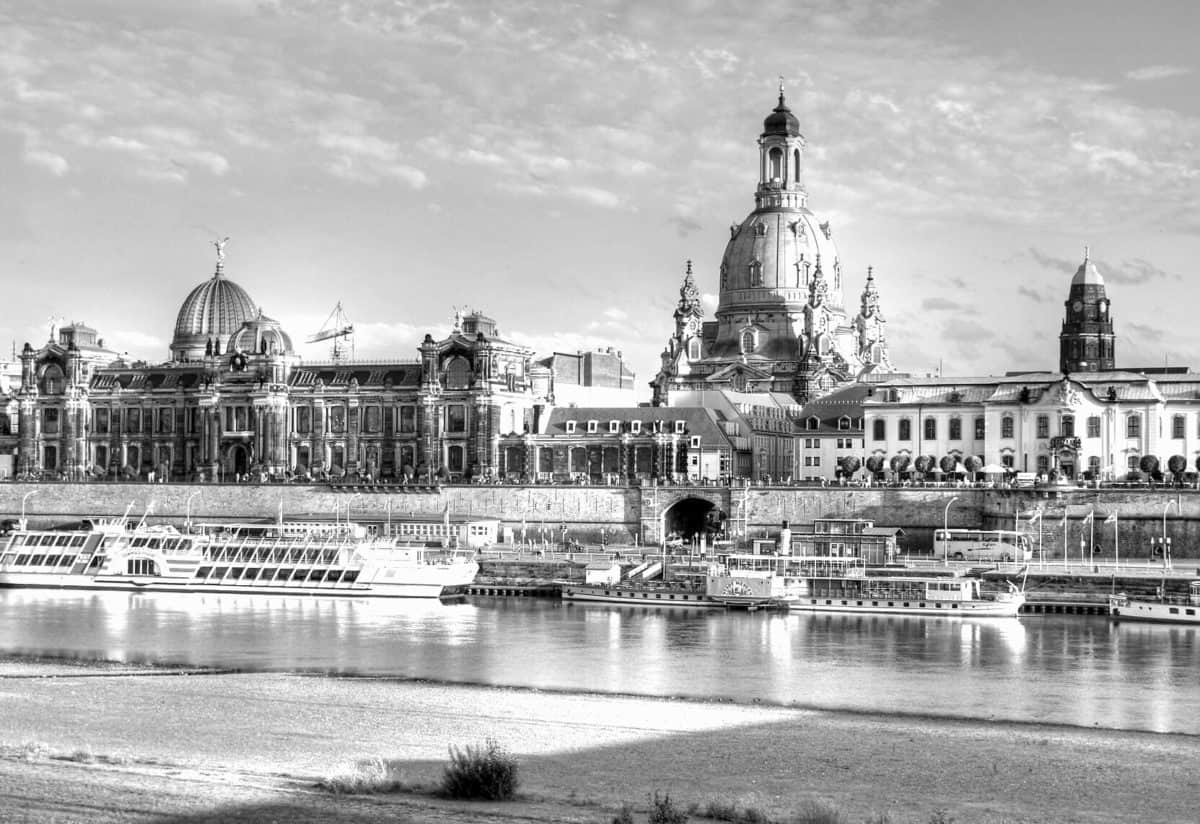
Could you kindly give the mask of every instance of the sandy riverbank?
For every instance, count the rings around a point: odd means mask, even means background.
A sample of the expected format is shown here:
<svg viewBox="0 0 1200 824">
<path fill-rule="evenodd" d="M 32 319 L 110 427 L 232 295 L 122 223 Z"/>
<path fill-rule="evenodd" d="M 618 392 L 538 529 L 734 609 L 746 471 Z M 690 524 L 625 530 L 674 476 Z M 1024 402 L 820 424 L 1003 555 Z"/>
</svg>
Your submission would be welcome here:
<svg viewBox="0 0 1200 824">
<path fill-rule="evenodd" d="M 280 674 L 182 674 L 150 669 L 0 661 L 0 805 L 6 821 L 52 822 L 241 821 L 560 821 L 608 823 L 623 800 L 644 808 L 650 792 L 666 792 L 682 803 L 740 799 L 779 816 L 816 799 L 832 803 L 854 823 L 885 812 L 894 824 L 928 821 L 934 809 L 944 809 L 960 824 L 980 822 L 1195 822 L 1198 818 L 1200 742 L 1196 737 L 946 720 L 929 720 L 710 703 Z M 449 746 L 479 743 L 492 736 L 518 756 L 522 768 L 521 801 L 499 805 L 448 803 L 421 794 L 362 798 L 331 797 L 311 789 L 316 780 L 369 757 L 400 761 L 409 780 L 431 784 L 439 778 Z M 96 760 L 85 764 L 68 757 L 83 752 Z"/>
</svg>

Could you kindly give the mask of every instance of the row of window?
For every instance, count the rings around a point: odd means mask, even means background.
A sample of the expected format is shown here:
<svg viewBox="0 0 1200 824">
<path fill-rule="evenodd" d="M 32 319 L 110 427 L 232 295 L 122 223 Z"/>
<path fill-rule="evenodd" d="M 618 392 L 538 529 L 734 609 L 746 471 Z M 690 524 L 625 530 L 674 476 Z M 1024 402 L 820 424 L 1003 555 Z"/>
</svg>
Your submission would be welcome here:
<svg viewBox="0 0 1200 824">
<path fill-rule="evenodd" d="M 668 421 L 650 421 L 646 431 L 656 433 L 663 433 L 671 430 L 676 434 L 684 434 L 686 430 L 686 422 L 682 420 L 674 420 L 672 429 L 668 430 Z M 628 421 L 628 432 L 632 434 L 640 434 L 643 430 L 643 422 L 639 420 Z M 601 421 L 589 420 L 585 422 L 586 433 L 593 434 L 599 433 Z M 607 424 L 607 432 L 613 434 L 622 432 L 621 421 L 611 419 Z M 578 432 L 578 421 L 568 419 L 565 423 L 565 433 L 573 434 Z"/>
<path fill-rule="evenodd" d="M 1125 433 L 1127 438 L 1140 438 L 1142 434 L 1142 413 L 1132 412 L 1125 416 Z M 1038 415 L 1035 421 L 1036 438 L 1049 438 L 1051 429 L 1051 415 Z M 1172 418 L 1172 439 L 1182 439 L 1186 438 L 1186 416 L 1175 414 Z M 940 420 L 930 417 L 923 420 L 923 437 L 927 440 L 937 440 Z M 1075 420 L 1073 415 L 1063 415 L 1060 420 L 1059 435 L 1065 437 L 1075 437 Z M 962 440 L 963 419 L 954 417 L 948 420 L 948 440 Z M 912 421 L 908 418 L 900 418 L 897 423 L 897 440 L 912 440 Z M 1101 433 L 1101 417 L 1089 416 L 1086 420 L 1086 438 L 1098 438 Z M 1013 416 L 1005 415 L 1000 419 L 1001 427 L 1000 438 L 1014 438 L 1015 425 Z M 877 440 L 886 440 L 886 419 L 875 419 L 872 423 L 872 439 Z M 974 417 L 974 440 L 984 440 L 986 432 L 985 417 Z"/>
<path fill-rule="evenodd" d="M 856 448 L 855 438 L 835 438 L 835 449 L 852 449 Z M 819 449 L 823 443 L 820 438 L 804 438 L 804 449 Z"/>
</svg>

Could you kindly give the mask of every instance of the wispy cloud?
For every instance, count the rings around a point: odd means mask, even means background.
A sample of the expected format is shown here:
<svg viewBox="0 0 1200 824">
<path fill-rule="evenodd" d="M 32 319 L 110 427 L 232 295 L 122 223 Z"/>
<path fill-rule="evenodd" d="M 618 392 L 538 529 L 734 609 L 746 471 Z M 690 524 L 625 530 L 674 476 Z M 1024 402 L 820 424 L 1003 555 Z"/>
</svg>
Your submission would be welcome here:
<svg viewBox="0 0 1200 824">
<path fill-rule="evenodd" d="M 1190 74 L 1192 70 L 1188 67 L 1165 65 L 1150 65 L 1127 71 L 1125 76 L 1132 80 L 1141 81 L 1156 80 Z"/>
</svg>

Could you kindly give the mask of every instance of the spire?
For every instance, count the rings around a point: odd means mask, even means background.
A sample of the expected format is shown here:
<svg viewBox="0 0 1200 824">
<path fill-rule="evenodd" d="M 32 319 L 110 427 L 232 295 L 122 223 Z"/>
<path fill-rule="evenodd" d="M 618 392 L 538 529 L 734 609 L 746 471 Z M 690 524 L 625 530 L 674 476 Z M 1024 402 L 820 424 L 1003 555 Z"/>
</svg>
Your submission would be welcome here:
<svg viewBox="0 0 1200 824">
<path fill-rule="evenodd" d="M 1084 248 L 1084 256 L 1083 261 L 1085 265 L 1089 262 L 1090 256 L 1090 251 L 1089 246 L 1085 244 L 1083 248 Z"/>
<path fill-rule="evenodd" d="M 865 286 L 861 298 L 861 315 L 868 318 L 874 315 L 880 315 L 879 306 L 880 301 L 878 288 L 873 276 L 873 266 L 868 266 Z"/>
<path fill-rule="evenodd" d="M 702 308 L 699 291 L 694 280 L 691 260 L 687 260 L 684 278 L 679 291 L 680 298 L 676 312 L 676 316 L 693 315 L 698 316 L 702 315 Z"/>
</svg>

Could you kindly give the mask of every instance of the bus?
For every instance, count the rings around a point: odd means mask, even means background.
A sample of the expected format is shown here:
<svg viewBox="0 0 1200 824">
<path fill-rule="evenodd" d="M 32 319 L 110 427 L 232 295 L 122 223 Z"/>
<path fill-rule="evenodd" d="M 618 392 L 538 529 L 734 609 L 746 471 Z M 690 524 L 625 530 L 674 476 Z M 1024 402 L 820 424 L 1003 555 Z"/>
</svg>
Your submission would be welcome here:
<svg viewBox="0 0 1200 824">
<path fill-rule="evenodd" d="M 1033 555 L 1032 545 L 1028 536 L 1012 530 L 944 529 L 938 529 L 934 531 L 933 552 L 934 559 L 999 562 L 1029 562 Z"/>
</svg>

